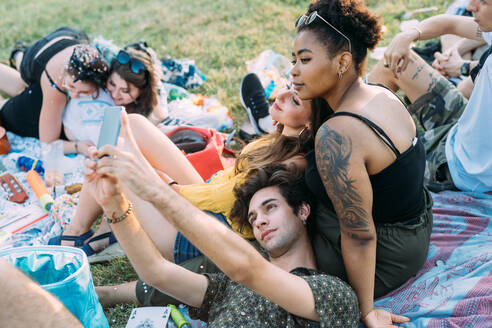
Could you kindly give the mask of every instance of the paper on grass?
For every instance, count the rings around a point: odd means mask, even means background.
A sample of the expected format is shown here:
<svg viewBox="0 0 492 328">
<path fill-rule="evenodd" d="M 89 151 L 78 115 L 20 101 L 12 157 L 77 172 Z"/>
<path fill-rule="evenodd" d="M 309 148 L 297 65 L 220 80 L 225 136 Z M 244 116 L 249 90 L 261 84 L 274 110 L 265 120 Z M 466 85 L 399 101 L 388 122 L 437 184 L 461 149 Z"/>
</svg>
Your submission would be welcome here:
<svg viewBox="0 0 492 328">
<path fill-rule="evenodd" d="M 13 234 L 21 231 L 33 224 L 47 217 L 48 217 L 48 213 L 46 213 L 42 210 L 40 206 L 32 205 L 21 209 L 10 215 L 6 215 L 0 216 L 0 230 Z"/>
<path fill-rule="evenodd" d="M 166 328 L 169 318 L 171 311 L 170 307 L 139 307 L 132 310 L 130 317 L 125 328 Z"/>
</svg>

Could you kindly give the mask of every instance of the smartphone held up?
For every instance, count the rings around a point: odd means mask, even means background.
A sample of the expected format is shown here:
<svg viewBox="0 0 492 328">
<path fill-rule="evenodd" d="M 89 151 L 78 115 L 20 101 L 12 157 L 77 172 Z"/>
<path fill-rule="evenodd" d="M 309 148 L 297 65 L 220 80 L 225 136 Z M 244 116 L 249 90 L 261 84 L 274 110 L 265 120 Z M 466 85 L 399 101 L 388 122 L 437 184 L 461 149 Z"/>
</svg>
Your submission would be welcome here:
<svg viewBox="0 0 492 328">
<path fill-rule="evenodd" d="M 124 107 L 120 106 L 112 106 L 106 108 L 104 112 L 103 123 L 100 130 L 97 147 L 98 149 L 105 145 L 111 145 L 116 146 L 119 134 L 120 128 L 120 115 Z"/>
</svg>

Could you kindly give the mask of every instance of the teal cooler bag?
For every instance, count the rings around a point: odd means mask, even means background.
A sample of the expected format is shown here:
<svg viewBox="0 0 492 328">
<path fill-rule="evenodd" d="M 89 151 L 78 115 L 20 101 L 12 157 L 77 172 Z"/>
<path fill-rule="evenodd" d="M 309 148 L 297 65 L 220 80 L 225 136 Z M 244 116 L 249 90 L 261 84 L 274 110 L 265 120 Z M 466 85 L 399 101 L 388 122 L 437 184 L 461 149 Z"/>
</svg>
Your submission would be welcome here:
<svg viewBox="0 0 492 328">
<path fill-rule="evenodd" d="M 84 252 L 78 248 L 61 246 L 29 246 L 9 249 L 0 251 L 0 257 L 11 263 L 21 270 L 35 281 L 40 284 L 42 288 L 50 292 L 60 299 L 63 303 L 85 327 L 109 327 L 109 325 L 95 291 L 87 258 Z"/>
</svg>

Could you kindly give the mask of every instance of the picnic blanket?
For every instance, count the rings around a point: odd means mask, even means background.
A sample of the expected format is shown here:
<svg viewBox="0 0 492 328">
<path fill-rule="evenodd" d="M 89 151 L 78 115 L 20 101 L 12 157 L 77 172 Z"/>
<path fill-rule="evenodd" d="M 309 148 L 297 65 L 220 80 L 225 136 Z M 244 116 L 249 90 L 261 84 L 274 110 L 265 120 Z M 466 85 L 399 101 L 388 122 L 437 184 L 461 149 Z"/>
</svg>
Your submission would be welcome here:
<svg viewBox="0 0 492 328">
<path fill-rule="evenodd" d="M 392 312 L 410 317 L 411 322 L 400 325 L 406 327 L 463 327 L 484 328 L 492 326 L 492 194 L 444 191 L 434 195 L 434 224 L 427 261 L 417 275 L 398 289 L 375 302 L 375 306 Z"/>
<path fill-rule="evenodd" d="M 11 174 L 16 178 L 25 190 L 28 195 L 28 199 L 23 203 L 19 204 L 8 201 L 6 192 L 0 187 L 0 224 L 5 216 L 17 213 L 37 213 L 42 212 L 40 203 L 29 184 L 26 178 L 26 172 L 20 169 L 17 165 L 17 159 L 21 156 L 26 156 L 35 159 L 41 159 L 41 148 L 39 140 L 34 138 L 24 138 L 9 132 L 7 133 L 11 146 L 11 150 L 9 154 L 5 155 L 0 155 L 0 160 L 7 170 Z M 8 238 L 0 238 L 0 249 L 23 246 L 34 245 L 41 245 L 46 244 L 50 238 L 61 233 L 62 229 L 61 223 L 54 219 L 55 210 L 58 208 L 53 206 L 47 217 Z M 64 156 L 60 164 L 64 170 L 64 179 L 66 185 L 83 182 L 83 162 L 84 158 L 81 154 L 74 157 Z M 60 196 L 53 195 L 59 200 Z"/>
</svg>

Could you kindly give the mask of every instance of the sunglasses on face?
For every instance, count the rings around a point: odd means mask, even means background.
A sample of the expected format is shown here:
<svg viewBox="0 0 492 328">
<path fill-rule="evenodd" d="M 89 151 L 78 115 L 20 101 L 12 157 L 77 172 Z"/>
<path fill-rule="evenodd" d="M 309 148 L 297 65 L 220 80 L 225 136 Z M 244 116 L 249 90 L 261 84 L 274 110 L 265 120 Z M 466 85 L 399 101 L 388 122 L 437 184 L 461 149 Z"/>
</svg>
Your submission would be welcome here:
<svg viewBox="0 0 492 328">
<path fill-rule="evenodd" d="M 136 74 L 138 74 L 143 71 L 145 72 L 147 70 L 145 66 L 140 60 L 136 59 L 132 59 L 129 53 L 124 50 L 120 50 L 117 55 L 116 60 L 121 64 L 125 64 L 130 63 L 130 67 L 132 72 Z"/>
<path fill-rule="evenodd" d="M 303 15 L 299 17 L 295 24 L 295 28 L 299 28 L 304 25 L 308 25 L 312 23 L 316 18 L 317 17 L 320 19 L 334 30 L 340 34 L 341 36 L 347 40 L 349 48 L 349 52 L 351 53 L 351 43 L 350 39 L 339 30 L 331 24 L 321 16 L 317 14 L 317 11 L 313 11 L 309 16 L 305 15 Z"/>
</svg>

